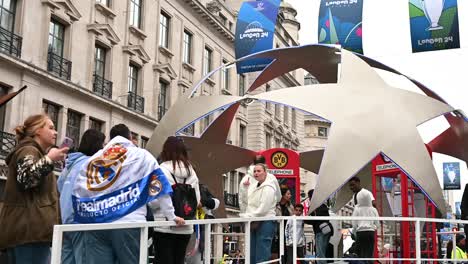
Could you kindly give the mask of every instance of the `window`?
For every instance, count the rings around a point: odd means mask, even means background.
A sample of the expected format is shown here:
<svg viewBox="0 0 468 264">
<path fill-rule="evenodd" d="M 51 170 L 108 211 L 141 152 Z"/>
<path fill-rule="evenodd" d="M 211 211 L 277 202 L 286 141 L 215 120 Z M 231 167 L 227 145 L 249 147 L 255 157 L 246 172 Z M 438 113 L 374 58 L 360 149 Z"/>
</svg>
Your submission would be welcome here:
<svg viewBox="0 0 468 264">
<path fill-rule="evenodd" d="M 242 147 L 246 147 L 246 126 L 244 125 L 240 125 L 239 130 L 239 146 Z"/>
<path fill-rule="evenodd" d="M 228 192 L 229 190 L 229 183 L 228 179 L 229 175 L 229 172 L 228 172 L 224 174 L 223 175 L 224 191 Z"/>
<path fill-rule="evenodd" d="M 227 67 L 223 67 L 222 72 L 222 89 L 229 90 L 229 69 Z M 227 64 L 228 62 L 225 60 L 222 61 L 223 64 Z"/>
<path fill-rule="evenodd" d="M 142 136 L 141 137 L 141 148 L 146 148 L 146 146 L 149 140 L 149 138 Z"/>
<path fill-rule="evenodd" d="M 103 132 L 102 131 L 103 122 L 93 118 L 90 118 L 89 121 L 89 127 L 90 129 L 94 129 L 98 131 L 99 131 Z"/>
<path fill-rule="evenodd" d="M 138 88 L 138 75 L 139 69 L 137 66 L 133 65 L 129 65 L 128 72 L 128 92 L 135 94 L 137 94 Z"/>
<path fill-rule="evenodd" d="M 226 26 L 227 24 L 227 19 L 224 15 L 220 13 L 219 16 L 221 23 Z"/>
<path fill-rule="evenodd" d="M 245 93 L 245 75 L 241 74 L 239 76 L 239 96 L 243 96 Z"/>
<path fill-rule="evenodd" d="M 68 110 L 67 117 L 66 136 L 72 139 L 74 143 L 74 146 L 79 146 L 80 135 L 81 123 L 81 119 L 82 115 L 74 111 L 70 110 Z"/>
<path fill-rule="evenodd" d="M 207 75 L 208 73 L 212 71 L 212 50 L 207 47 L 205 47 L 204 51 L 203 68 L 203 75 Z"/>
<path fill-rule="evenodd" d="M 94 71 L 95 75 L 100 77 L 103 78 L 105 77 L 105 73 L 106 55 L 106 49 L 103 48 L 99 46 L 96 46 L 95 49 L 95 67 Z"/>
<path fill-rule="evenodd" d="M 142 1 L 143 0 L 130 0 L 130 25 L 139 28 L 141 28 Z"/>
<path fill-rule="evenodd" d="M 280 117 L 280 106 L 279 104 L 275 104 L 274 109 L 275 117 L 279 119 Z"/>
<path fill-rule="evenodd" d="M 296 130 L 296 109 L 293 108 L 291 111 L 292 118 L 291 121 L 291 126 L 293 130 Z"/>
<path fill-rule="evenodd" d="M 289 108 L 286 106 L 284 106 L 283 111 L 283 119 L 285 124 L 288 125 L 289 121 Z"/>
<path fill-rule="evenodd" d="M 167 111 L 169 106 L 168 97 L 168 84 L 165 82 L 161 80 L 160 81 L 159 83 L 160 87 L 160 93 L 158 99 L 158 120 L 161 120 L 164 115 Z"/>
<path fill-rule="evenodd" d="M 166 48 L 169 48 L 169 38 L 168 40 L 169 34 L 169 26 L 170 18 L 167 14 L 163 13 L 161 13 L 160 18 L 160 29 L 159 42 L 159 46 Z"/>
<path fill-rule="evenodd" d="M 59 106 L 49 102 L 45 101 L 43 101 L 42 107 L 44 112 L 51 120 L 53 122 L 56 129 L 58 128 L 58 117 L 60 109 L 60 107 Z"/>
<path fill-rule="evenodd" d="M 0 107 L 0 131 L 4 131 L 4 126 L 5 118 L 6 112 L 5 114 L 6 108 L 7 107 Z M 4 86 L 0 84 L 0 97 L 6 95 L 8 92 L 8 87 L 4 87 Z M 0 151 L 1 149 L 2 143 L 0 140 Z"/>
<path fill-rule="evenodd" d="M 265 106 L 266 110 L 269 111 L 270 111 L 271 107 L 271 103 L 267 102 L 266 101 Z M 272 91 L 271 90 L 271 86 L 268 84 L 266 84 L 266 92 Z"/>
<path fill-rule="evenodd" d="M 192 34 L 189 32 L 185 30 L 184 29 L 184 34 L 183 38 L 184 42 L 183 47 L 183 62 L 188 63 L 186 64 L 191 64 L 192 60 L 191 58 L 192 54 L 191 55 L 192 45 Z"/>
<path fill-rule="evenodd" d="M 267 132 L 265 134 L 265 149 L 267 150 L 271 148 L 271 140 L 272 136 L 271 133 Z"/>
<path fill-rule="evenodd" d="M 186 128 L 182 130 L 182 133 L 186 135 L 193 136 L 194 134 L 194 129 L 195 131 L 194 127 L 195 127 L 193 123 L 187 127 Z"/>
<path fill-rule="evenodd" d="M 207 115 L 209 116 L 205 116 L 203 119 L 202 127 L 202 131 L 203 131 L 210 125 L 211 121 L 211 115 Z"/>
<path fill-rule="evenodd" d="M 54 20 L 51 20 L 49 28 L 49 37 L 48 44 L 49 52 L 50 52 L 60 57 L 63 57 L 64 41 L 64 33 L 65 29 L 64 25 L 63 25 L 58 22 Z"/>
<path fill-rule="evenodd" d="M 110 4 L 111 0 L 96 0 L 97 3 L 100 3 L 105 6 L 110 7 Z"/>
<path fill-rule="evenodd" d="M 0 0 L 0 26 L 4 29 L 8 30 L 9 32 L 13 32 L 14 30 L 15 17 L 16 7 L 16 1 L 14 0 Z"/>
<path fill-rule="evenodd" d="M 276 148 L 280 148 L 281 146 L 281 139 L 280 138 L 276 138 L 275 141 L 275 146 Z"/>
<path fill-rule="evenodd" d="M 237 184 L 236 179 L 236 173 L 235 171 L 231 171 L 229 174 L 229 193 L 231 194 L 235 194 L 237 192 L 236 189 Z"/>
<path fill-rule="evenodd" d="M 318 127 L 318 136 L 321 137 L 327 137 L 328 133 L 328 128 L 326 127 Z"/>
</svg>

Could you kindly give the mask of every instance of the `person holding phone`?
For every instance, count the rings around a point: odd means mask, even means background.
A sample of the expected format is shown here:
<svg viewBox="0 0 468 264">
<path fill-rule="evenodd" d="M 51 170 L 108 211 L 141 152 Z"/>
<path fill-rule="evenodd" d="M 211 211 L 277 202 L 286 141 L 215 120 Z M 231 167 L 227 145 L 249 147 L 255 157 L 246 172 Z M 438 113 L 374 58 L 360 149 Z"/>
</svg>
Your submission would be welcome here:
<svg viewBox="0 0 468 264">
<path fill-rule="evenodd" d="M 61 218 L 63 224 L 73 224 L 74 214 L 72 199 L 72 193 L 76 178 L 83 166 L 88 160 L 92 156 L 102 148 L 105 140 L 105 135 L 101 132 L 94 129 L 87 129 L 84 133 L 81 139 L 80 144 L 76 152 L 69 154 L 66 160 L 64 169 L 60 175 L 57 182 L 60 199 Z M 63 234 L 62 257 L 62 264 L 73 264 L 84 263 L 86 259 L 83 259 L 84 254 L 82 253 L 84 244 L 84 232 L 66 232 Z M 61 146 L 73 147 L 73 141 L 69 138 L 65 138 Z"/>
<path fill-rule="evenodd" d="M 13 151 L 8 155 L 5 161 L 8 165 L 8 174 L 4 192 L 4 205 L 0 215 L 0 225 L 2 229 L 0 233 L 0 249 L 7 249 L 9 257 L 15 264 L 32 263 L 45 264 L 49 261 L 53 230 L 53 226 L 59 223 L 59 217 L 58 198 L 56 180 L 53 173 L 54 162 L 64 160 L 69 148 L 53 148 L 57 135 L 53 122 L 44 114 L 29 116 L 23 124 L 15 128 L 17 144 Z"/>
</svg>

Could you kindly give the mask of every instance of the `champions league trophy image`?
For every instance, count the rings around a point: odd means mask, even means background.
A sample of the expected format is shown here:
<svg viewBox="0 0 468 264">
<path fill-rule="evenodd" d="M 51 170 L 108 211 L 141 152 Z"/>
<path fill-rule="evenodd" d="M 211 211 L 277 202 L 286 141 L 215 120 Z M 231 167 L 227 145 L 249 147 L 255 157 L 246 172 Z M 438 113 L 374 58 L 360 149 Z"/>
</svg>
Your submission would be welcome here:
<svg viewBox="0 0 468 264">
<path fill-rule="evenodd" d="M 426 17 L 428 20 L 430 25 L 426 30 L 430 31 L 443 29 L 444 28 L 438 24 L 440 23 L 438 23 L 444 7 L 444 0 L 421 0 L 424 7 L 423 9 Z"/>
</svg>

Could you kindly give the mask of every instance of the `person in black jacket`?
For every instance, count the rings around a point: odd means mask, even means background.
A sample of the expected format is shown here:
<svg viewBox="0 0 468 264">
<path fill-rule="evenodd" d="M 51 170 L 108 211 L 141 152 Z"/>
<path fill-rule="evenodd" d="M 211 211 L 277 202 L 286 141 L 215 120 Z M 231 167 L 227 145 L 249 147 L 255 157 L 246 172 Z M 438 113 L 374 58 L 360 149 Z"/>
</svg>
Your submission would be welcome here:
<svg viewBox="0 0 468 264">
<path fill-rule="evenodd" d="M 466 184 L 465 187 L 463 194 L 461 203 L 460 207 L 461 211 L 461 220 L 468 220 L 468 184 Z M 465 224 L 464 227 L 464 231 L 467 238 L 468 236 L 468 224 Z M 466 243 L 465 246 L 465 251 L 468 252 L 468 243 Z"/>
<path fill-rule="evenodd" d="M 331 224 L 328 220 L 308 220 L 304 222 L 307 224 L 312 224 L 315 236 L 316 246 L 315 244 L 316 257 L 321 258 L 326 258 L 326 253 L 327 249 L 330 239 L 333 234 L 333 228 Z M 329 216 L 328 208 L 325 204 L 322 204 L 316 209 L 312 212 L 309 212 L 309 216 Z M 308 191 L 309 202 L 313 195 L 314 189 Z M 324 260 L 320 260 L 316 262 L 321 264 L 325 264 L 328 262 Z"/>
</svg>

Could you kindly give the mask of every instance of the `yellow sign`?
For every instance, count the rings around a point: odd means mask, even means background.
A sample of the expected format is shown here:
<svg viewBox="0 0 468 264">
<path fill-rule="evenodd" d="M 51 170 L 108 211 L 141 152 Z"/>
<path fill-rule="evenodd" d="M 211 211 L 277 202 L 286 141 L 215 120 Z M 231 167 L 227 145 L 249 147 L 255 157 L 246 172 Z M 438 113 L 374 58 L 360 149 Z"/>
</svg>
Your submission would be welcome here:
<svg viewBox="0 0 468 264">
<path fill-rule="evenodd" d="M 280 169 L 286 166 L 288 162 L 288 157 L 285 152 L 280 151 L 276 151 L 271 157 L 271 162 L 276 168 L 280 168 Z"/>
</svg>

